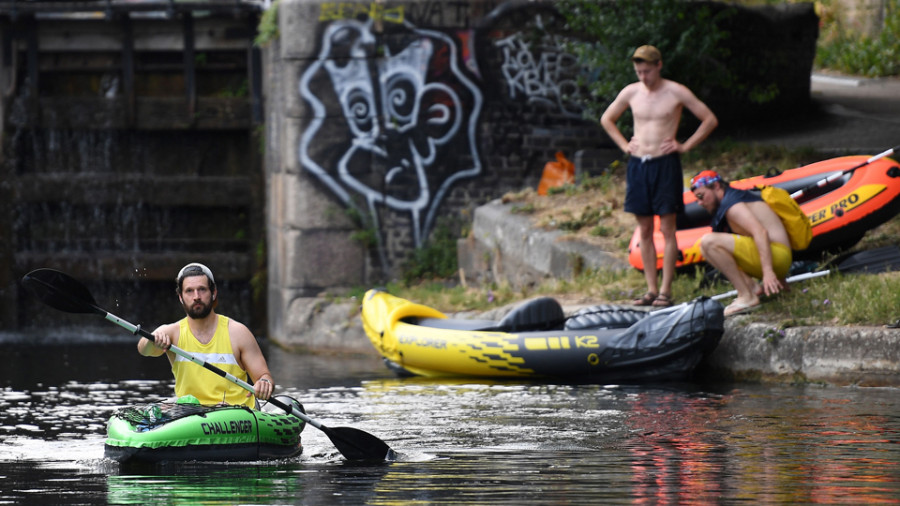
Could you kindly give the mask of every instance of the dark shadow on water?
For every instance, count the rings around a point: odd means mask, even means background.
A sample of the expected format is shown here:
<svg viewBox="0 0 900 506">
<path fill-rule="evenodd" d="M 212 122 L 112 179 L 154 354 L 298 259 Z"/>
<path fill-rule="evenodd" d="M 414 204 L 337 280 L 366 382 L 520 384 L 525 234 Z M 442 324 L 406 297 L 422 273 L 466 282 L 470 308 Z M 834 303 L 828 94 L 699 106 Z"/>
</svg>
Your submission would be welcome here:
<svg viewBox="0 0 900 506">
<path fill-rule="evenodd" d="M 165 359 L 155 360 L 140 356 L 136 350 L 136 340 L 128 338 L 77 344 L 36 342 L 24 342 L 6 343 L 2 346 L 15 358 L 7 363 L 5 373 L 0 381 L 0 385 L 16 388 L 30 388 L 36 385 L 59 385 L 74 381 L 79 382 L 114 382 L 127 379 L 134 380 L 164 380 L 172 378 L 169 365 Z"/>
</svg>

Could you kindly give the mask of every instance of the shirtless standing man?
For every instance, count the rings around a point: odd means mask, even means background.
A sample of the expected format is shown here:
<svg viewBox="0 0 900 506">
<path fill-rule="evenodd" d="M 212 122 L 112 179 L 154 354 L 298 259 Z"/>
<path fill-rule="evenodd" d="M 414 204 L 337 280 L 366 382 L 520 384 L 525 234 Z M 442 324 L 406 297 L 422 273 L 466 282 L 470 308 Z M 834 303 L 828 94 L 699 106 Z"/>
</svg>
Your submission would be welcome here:
<svg viewBox="0 0 900 506">
<path fill-rule="evenodd" d="M 652 45 L 638 47 L 631 58 L 639 81 L 624 87 L 602 116 L 600 124 L 621 150 L 630 155 L 627 167 L 627 185 L 624 210 L 636 216 L 640 233 L 641 254 L 648 291 L 641 297 L 632 302 L 637 305 L 670 306 L 673 302 L 671 289 L 678 252 L 675 234 L 676 214 L 683 209 L 683 176 L 679 154 L 689 151 L 708 137 L 718 124 L 718 120 L 711 110 L 684 85 L 661 77 L 662 60 L 660 51 Z M 675 137 L 685 107 L 701 121 L 695 132 L 682 144 Z M 660 216 L 660 229 L 665 239 L 661 288 L 657 276 L 657 254 L 653 239 L 654 216 Z M 634 136 L 628 141 L 616 126 L 617 121 L 629 107 L 632 111 Z"/>
</svg>

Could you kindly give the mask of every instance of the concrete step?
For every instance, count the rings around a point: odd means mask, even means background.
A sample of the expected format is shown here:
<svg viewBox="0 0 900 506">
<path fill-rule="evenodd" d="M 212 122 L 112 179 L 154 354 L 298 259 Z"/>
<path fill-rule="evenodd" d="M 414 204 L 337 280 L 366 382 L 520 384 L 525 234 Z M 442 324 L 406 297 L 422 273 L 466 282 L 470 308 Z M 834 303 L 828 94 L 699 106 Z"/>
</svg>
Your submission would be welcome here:
<svg viewBox="0 0 900 506">
<path fill-rule="evenodd" d="M 534 229 L 528 217 L 517 215 L 512 212 L 513 204 L 504 204 L 498 199 L 475 209 L 472 230 L 468 238 L 458 241 L 457 249 L 460 271 L 466 282 L 476 284 L 493 283 L 507 283 L 514 287 L 532 286 L 548 278 L 562 278 L 569 279 L 587 269 L 623 269 L 630 268 L 624 256 L 598 250 L 595 246 L 578 241 L 566 240 L 563 232 Z"/>
</svg>

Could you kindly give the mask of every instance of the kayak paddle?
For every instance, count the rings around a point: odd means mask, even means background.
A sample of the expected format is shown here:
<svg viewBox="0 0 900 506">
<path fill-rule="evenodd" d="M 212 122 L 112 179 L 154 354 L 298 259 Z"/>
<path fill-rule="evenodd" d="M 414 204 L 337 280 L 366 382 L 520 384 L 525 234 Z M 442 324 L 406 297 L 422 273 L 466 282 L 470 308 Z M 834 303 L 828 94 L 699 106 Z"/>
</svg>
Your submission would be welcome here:
<svg viewBox="0 0 900 506">
<path fill-rule="evenodd" d="M 785 282 L 789 284 L 795 282 L 808 279 L 825 276 L 830 274 L 831 270 L 825 270 L 823 271 L 819 271 L 799 274 L 786 278 Z M 737 295 L 737 290 L 733 290 L 715 295 L 709 298 L 713 300 L 719 300 L 735 296 Z"/>
<path fill-rule="evenodd" d="M 69 275 L 53 269 L 41 268 L 26 274 L 22 280 L 22 284 L 44 303 L 63 312 L 85 314 L 97 314 L 137 335 L 153 340 L 153 334 L 118 317 L 97 306 L 96 302 L 87 287 Z M 291 415 L 301 419 L 326 434 L 341 454 L 348 460 L 394 460 L 397 456 L 386 443 L 374 436 L 361 430 L 349 427 L 328 427 L 290 405 L 273 397 L 267 400 Z M 192 355 L 172 344 L 169 349 L 176 354 L 240 386 L 251 393 L 255 390 L 252 385 Z"/>
<path fill-rule="evenodd" d="M 900 270 L 900 249 L 895 245 L 866 250 L 846 255 L 832 262 L 829 268 L 824 270 L 803 273 L 788 277 L 784 280 L 788 284 L 799 281 L 826 276 L 836 272 L 848 274 L 859 273 L 876 273 Z M 736 296 L 737 290 L 731 290 L 709 297 L 713 300 L 720 300 Z M 678 305 L 652 311 L 657 312 L 668 312 L 686 306 L 687 302 L 678 304 Z"/>
<path fill-rule="evenodd" d="M 796 200 L 802 197 L 809 190 L 819 187 L 823 187 L 847 174 L 851 173 L 858 169 L 874 162 L 880 159 L 891 155 L 896 151 L 900 151 L 900 144 L 877 155 L 873 156 L 851 168 L 835 173 L 812 184 L 805 188 L 798 190 L 791 194 L 791 197 Z"/>
</svg>

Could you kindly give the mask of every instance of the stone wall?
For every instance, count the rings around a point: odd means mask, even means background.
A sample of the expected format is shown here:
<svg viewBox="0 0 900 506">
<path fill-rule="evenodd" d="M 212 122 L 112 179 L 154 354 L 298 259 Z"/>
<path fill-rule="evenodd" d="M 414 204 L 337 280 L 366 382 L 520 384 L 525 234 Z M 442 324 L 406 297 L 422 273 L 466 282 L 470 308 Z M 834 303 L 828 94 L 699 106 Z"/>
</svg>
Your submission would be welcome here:
<svg viewBox="0 0 900 506">
<path fill-rule="evenodd" d="M 826 16 L 835 17 L 839 19 L 843 28 L 851 33 L 864 35 L 877 38 L 883 28 L 886 17 L 889 13 L 889 0 L 835 0 L 827 6 L 822 6 Z"/>
<path fill-rule="evenodd" d="M 446 1 L 353 1 L 281 0 L 279 7 L 279 38 L 268 47 L 265 60 L 267 128 L 269 327 L 273 338 L 309 344 L 314 338 L 301 336 L 322 292 L 364 288 L 397 276 L 404 262 L 444 223 L 458 231 L 469 226 L 475 208 L 508 192 L 536 186 L 545 163 L 561 150 L 571 159 L 576 152 L 613 146 L 599 125 L 581 120 L 576 81 L 584 71 L 564 46 L 567 34 L 552 2 Z M 808 25 L 812 5 L 803 5 L 757 23 L 749 44 L 767 48 L 786 40 L 785 56 L 798 71 L 789 75 L 784 99 L 795 105 L 809 100 L 809 73 L 815 40 L 815 15 L 812 29 L 787 30 L 795 17 Z M 752 38 L 766 38 L 765 45 Z"/>
</svg>

